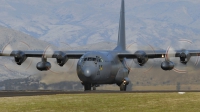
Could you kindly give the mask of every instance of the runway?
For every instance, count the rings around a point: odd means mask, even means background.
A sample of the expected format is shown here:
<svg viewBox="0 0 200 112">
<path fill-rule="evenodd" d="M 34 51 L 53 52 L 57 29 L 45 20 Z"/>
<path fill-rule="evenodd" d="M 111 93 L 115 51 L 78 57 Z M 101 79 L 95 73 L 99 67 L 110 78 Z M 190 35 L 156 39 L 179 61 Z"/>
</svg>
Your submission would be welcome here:
<svg viewBox="0 0 200 112">
<path fill-rule="evenodd" d="M 101 90 L 98 90 L 94 91 L 0 91 L 0 97 L 11 97 L 26 96 L 33 96 L 48 95 L 64 94 L 106 94 L 110 93 L 115 94 L 121 94 L 119 93 L 123 94 L 130 93 L 128 94 L 141 93 L 166 93 L 181 92 L 200 92 L 200 90 L 187 91 L 181 90 L 183 91 L 125 91 L 127 92 L 115 91 Z"/>
</svg>

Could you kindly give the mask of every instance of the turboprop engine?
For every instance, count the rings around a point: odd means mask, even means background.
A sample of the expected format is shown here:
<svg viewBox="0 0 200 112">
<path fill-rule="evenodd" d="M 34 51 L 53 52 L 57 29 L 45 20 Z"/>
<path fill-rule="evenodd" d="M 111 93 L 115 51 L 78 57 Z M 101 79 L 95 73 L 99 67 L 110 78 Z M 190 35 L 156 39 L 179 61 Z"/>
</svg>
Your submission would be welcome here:
<svg viewBox="0 0 200 112">
<path fill-rule="evenodd" d="M 161 68 L 166 71 L 168 70 L 172 70 L 174 67 L 174 63 L 170 61 L 165 61 L 161 63 Z"/>
<path fill-rule="evenodd" d="M 47 62 L 47 59 L 46 58 L 42 58 L 42 61 L 37 63 L 36 68 L 41 71 L 48 71 L 51 67 L 51 63 Z"/>
<path fill-rule="evenodd" d="M 20 51 L 13 51 L 11 54 L 11 56 L 15 56 L 14 57 L 16 64 L 21 65 L 27 58 L 24 52 Z"/>
<path fill-rule="evenodd" d="M 187 50 L 183 50 L 180 54 L 180 62 L 184 64 L 188 64 L 187 63 L 190 59 L 191 55 L 190 54 Z"/>
<path fill-rule="evenodd" d="M 135 53 L 137 60 L 138 64 L 141 66 L 142 66 L 148 61 L 148 57 L 144 51 L 136 51 Z"/>
<path fill-rule="evenodd" d="M 62 67 L 68 60 L 67 54 L 66 56 L 63 52 L 59 51 L 60 52 L 56 52 L 53 56 L 53 58 L 56 58 L 57 62 L 58 65 Z"/>
</svg>

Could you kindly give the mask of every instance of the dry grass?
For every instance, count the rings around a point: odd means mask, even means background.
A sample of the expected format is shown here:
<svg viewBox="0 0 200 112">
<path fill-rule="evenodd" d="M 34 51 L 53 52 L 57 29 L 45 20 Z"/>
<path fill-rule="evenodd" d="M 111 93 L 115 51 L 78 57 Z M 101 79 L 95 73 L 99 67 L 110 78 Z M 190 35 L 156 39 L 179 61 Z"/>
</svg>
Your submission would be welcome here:
<svg viewBox="0 0 200 112">
<path fill-rule="evenodd" d="M 39 96 L 17 97 L 4 98 L 0 98 L 0 111 L 3 112 L 95 112 L 122 112 L 120 111 L 127 112 L 146 112 L 144 111 L 151 112 L 164 112 L 162 111 L 171 112 L 189 112 L 200 111 L 199 104 L 200 106 L 200 93 L 188 93 L 181 95 L 177 93 L 146 93 L 122 94 L 118 93 L 120 94 L 73 94 L 59 95 Z"/>
</svg>

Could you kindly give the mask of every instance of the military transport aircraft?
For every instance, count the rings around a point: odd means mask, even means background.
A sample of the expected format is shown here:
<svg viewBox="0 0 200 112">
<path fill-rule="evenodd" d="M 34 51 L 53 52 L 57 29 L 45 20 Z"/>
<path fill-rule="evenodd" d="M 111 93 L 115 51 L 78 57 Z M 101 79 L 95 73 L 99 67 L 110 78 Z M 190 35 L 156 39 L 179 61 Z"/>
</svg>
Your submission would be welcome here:
<svg viewBox="0 0 200 112">
<path fill-rule="evenodd" d="M 9 56 L 14 57 L 16 64 L 20 65 L 29 57 L 34 57 L 41 58 L 41 62 L 36 64 L 37 69 L 41 71 L 48 71 L 51 67 L 51 63 L 48 62 L 48 58 L 55 58 L 58 65 L 62 67 L 70 59 L 79 59 L 77 66 L 77 74 L 79 78 L 82 82 L 85 91 L 87 90 L 91 90 L 91 88 L 97 85 L 104 84 L 116 84 L 120 87 L 120 91 L 126 91 L 126 86 L 129 84 L 130 80 L 128 77 L 130 71 L 129 67 L 127 67 L 126 63 L 126 59 L 136 59 L 139 66 L 144 66 L 149 59 L 160 58 L 165 58 L 165 61 L 161 63 L 161 68 L 164 70 L 170 70 L 174 69 L 174 63 L 169 60 L 167 52 L 164 50 L 156 50 L 152 52 L 139 50 L 134 53 L 132 53 L 126 50 L 126 46 L 125 25 L 125 4 L 123 0 L 121 2 L 121 8 L 119 25 L 118 40 L 117 46 L 114 50 L 106 51 L 100 51 L 102 50 L 96 51 L 56 51 L 52 52 L 40 51 L 34 51 L 26 50 L 28 51 L 17 50 L 9 51 L 11 52 L 5 51 L 1 51 L 0 56 Z M 198 56 L 200 53 L 200 51 L 196 50 L 187 50 L 184 49 L 180 50 L 176 50 L 174 57 L 180 57 L 180 63 L 185 64 L 190 60 L 191 56 Z"/>
</svg>

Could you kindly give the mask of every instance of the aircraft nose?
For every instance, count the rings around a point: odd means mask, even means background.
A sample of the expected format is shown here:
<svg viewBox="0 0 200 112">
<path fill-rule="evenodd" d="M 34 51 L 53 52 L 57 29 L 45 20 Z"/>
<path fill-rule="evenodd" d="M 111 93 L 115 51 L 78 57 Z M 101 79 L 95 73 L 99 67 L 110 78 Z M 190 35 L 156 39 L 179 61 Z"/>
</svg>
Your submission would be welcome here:
<svg viewBox="0 0 200 112">
<path fill-rule="evenodd" d="M 83 75 L 88 78 L 90 78 L 95 75 L 95 68 L 87 66 L 88 67 L 83 67 L 83 71 L 82 69 L 83 72 Z"/>
</svg>

